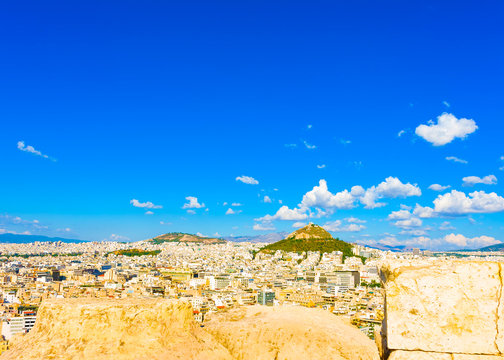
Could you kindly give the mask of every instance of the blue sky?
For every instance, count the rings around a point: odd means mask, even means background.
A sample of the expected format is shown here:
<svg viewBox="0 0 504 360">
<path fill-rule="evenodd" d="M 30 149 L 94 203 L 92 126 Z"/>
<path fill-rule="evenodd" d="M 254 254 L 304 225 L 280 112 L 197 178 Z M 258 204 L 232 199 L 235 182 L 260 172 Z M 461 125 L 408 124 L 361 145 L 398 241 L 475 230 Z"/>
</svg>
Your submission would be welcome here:
<svg viewBox="0 0 504 360">
<path fill-rule="evenodd" d="M 2 48 L 0 94 L 0 232 L 28 233 L 96 240 L 111 239 L 140 240 L 171 231 L 226 235 L 260 234 L 275 231 L 291 231 L 309 221 L 325 225 L 344 240 L 368 243 L 404 244 L 431 249 L 473 247 L 504 241 L 503 147 L 502 142 L 504 60 L 503 33 L 499 15 L 504 9 L 503 2 L 402 2 L 398 1 L 312 2 L 137 2 L 47 2 L 8 3 L 0 15 Z M 429 189 L 432 183 L 450 187 L 437 191 Z"/>
</svg>

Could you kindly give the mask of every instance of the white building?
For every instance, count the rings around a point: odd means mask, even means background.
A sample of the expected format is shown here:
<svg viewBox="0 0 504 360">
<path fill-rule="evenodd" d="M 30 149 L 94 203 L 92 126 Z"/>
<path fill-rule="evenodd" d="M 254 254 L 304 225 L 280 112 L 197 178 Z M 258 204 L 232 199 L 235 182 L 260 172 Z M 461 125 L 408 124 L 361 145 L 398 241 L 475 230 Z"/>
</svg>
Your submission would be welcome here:
<svg viewBox="0 0 504 360">
<path fill-rule="evenodd" d="M 2 326 L 2 334 L 6 340 L 10 340 L 14 335 L 21 333 L 26 333 L 30 331 L 33 327 L 35 323 L 36 319 L 36 315 L 29 315 L 27 316 L 12 317 L 3 321 Z"/>
</svg>

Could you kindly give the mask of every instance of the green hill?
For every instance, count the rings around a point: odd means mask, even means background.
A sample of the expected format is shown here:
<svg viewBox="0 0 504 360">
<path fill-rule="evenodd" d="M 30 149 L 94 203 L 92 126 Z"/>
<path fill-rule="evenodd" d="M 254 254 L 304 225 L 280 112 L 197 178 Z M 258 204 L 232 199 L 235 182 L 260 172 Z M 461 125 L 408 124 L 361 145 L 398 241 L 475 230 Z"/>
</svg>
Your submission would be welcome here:
<svg viewBox="0 0 504 360">
<path fill-rule="evenodd" d="M 214 244 L 225 243 L 226 241 L 222 239 L 218 238 L 211 238 L 192 234 L 182 233 L 173 232 L 158 236 L 149 241 L 155 244 L 160 244 L 166 242 L 174 242 L 193 243 Z"/>
<path fill-rule="evenodd" d="M 288 252 L 294 252 L 319 251 L 322 253 L 329 253 L 334 251 L 338 251 L 342 252 L 344 258 L 354 256 L 352 252 L 353 245 L 339 239 L 333 238 L 329 232 L 317 225 L 309 223 L 309 225 L 297 230 L 286 237 L 285 239 L 266 246 L 261 249 L 260 252 L 273 252 L 277 250 L 280 250 Z"/>
</svg>

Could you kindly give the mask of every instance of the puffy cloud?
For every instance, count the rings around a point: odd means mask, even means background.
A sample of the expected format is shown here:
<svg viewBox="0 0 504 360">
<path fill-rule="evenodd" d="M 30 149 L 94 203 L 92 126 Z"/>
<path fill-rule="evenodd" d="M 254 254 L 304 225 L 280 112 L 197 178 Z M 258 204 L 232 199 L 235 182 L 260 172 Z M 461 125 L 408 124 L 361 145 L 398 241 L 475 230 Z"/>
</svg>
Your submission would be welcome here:
<svg viewBox="0 0 504 360">
<path fill-rule="evenodd" d="M 448 185 L 444 186 L 439 184 L 431 184 L 428 188 L 434 191 L 442 191 L 447 189 L 451 187 L 452 186 Z"/>
<path fill-rule="evenodd" d="M 483 191 L 475 191 L 467 195 L 463 192 L 452 190 L 451 192 L 438 196 L 434 201 L 434 212 L 445 215 L 462 215 L 474 213 L 490 213 L 499 212 L 504 210 L 504 198 L 493 192 L 491 193 L 486 193 Z"/>
<path fill-rule="evenodd" d="M 366 223 L 366 220 L 364 220 L 354 217 L 349 217 L 345 219 L 347 222 L 352 223 Z"/>
<path fill-rule="evenodd" d="M 366 228 L 364 225 L 360 224 L 351 223 L 347 224 L 344 225 L 342 221 L 340 220 L 334 220 L 336 221 L 328 222 L 322 226 L 322 227 L 328 231 L 351 232 L 357 232 L 362 230 Z"/>
<path fill-rule="evenodd" d="M 130 204 L 134 206 L 134 207 L 152 209 L 160 209 L 163 207 L 160 205 L 156 205 L 149 201 L 142 203 L 137 200 L 138 199 L 132 199 L 131 201 L 130 199 Z"/>
<path fill-rule="evenodd" d="M 419 220 L 421 219 L 414 217 L 410 217 L 412 218 L 397 221 L 393 224 L 396 226 L 402 228 L 406 228 L 418 227 L 422 226 L 422 220 Z"/>
<path fill-rule="evenodd" d="M 390 214 L 388 216 L 388 220 L 403 220 L 411 218 L 411 213 L 407 210 L 400 210 L 398 211 L 394 211 Z"/>
<path fill-rule="evenodd" d="M 335 194 L 331 193 L 328 189 L 327 182 L 323 179 L 319 181 L 319 186 L 316 186 L 310 191 L 305 194 L 299 207 L 303 209 L 307 209 L 311 207 L 327 209 L 349 209 L 354 207 L 355 198 L 347 189 Z"/>
<path fill-rule="evenodd" d="M 49 157 L 49 156 L 42 153 L 34 148 L 33 146 L 29 145 L 25 145 L 25 142 L 23 141 L 18 141 L 17 144 L 17 148 L 22 151 L 31 153 L 38 156 L 55 161 L 55 159 Z"/>
<path fill-rule="evenodd" d="M 265 222 L 264 221 L 270 222 L 274 220 L 292 220 L 296 221 L 308 219 L 308 215 L 304 213 L 299 209 L 290 209 L 284 205 L 279 209 L 275 215 L 267 215 L 263 217 L 254 220 L 259 221 Z"/>
<path fill-rule="evenodd" d="M 383 203 L 377 203 L 376 200 L 384 198 L 396 198 L 400 197 L 403 198 L 413 196 L 421 196 L 421 190 L 417 185 L 408 183 L 406 184 L 402 183 L 398 178 L 392 177 L 388 177 L 377 186 L 373 186 L 367 189 L 360 200 L 368 209 L 384 206 L 387 204 Z"/>
<path fill-rule="evenodd" d="M 452 233 L 447 235 L 442 239 L 447 243 L 456 245 L 456 246 L 464 248 L 468 247 L 477 248 L 488 246 L 496 244 L 501 243 L 500 241 L 492 237 L 488 236 L 481 236 L 472 238 L 468 238 L 461 234 L 456 234 Z"/>
<path fill-rule="evenodd" d="M 309 217 L 314 218 L 325 216 L 331 214 L 338 209 L 351 209 L 356 206 L 356 202 L 360 201 L 366 208 L 370 209 L 386 205 L 385 203 L 377 203 L 377 199 L 416 196 L 421 196 L 421 189 L 415 184 L 403 183 L 397 178 L 389 177 L 381 183 L 365 190 L 362 186 L 358 185 L 352 187 L 350 191 L 344 190 L 337 193 L 329 192 L 326 180 L 322 179 L 319 181 L 319 185 L 315 186 L 303 196 L 302 200 L 295 209 L 290 209 L 286 206 L 282 206 L 275 215 L 266 215 L 257 221 L 290 220 L 296 221 L 305 220 Z"/>
<path fill-rule="evenodd" d="M 225 214 L 228 215 L 236 214 L 236 213 L 232 208 L 228 208 L 228 209 Z"/>
<path fill-rule="evenodd" d="M 259 181 L 253 178 L 253 177 L 242 175 L 244 176 L 240 176 L 236 177 L 236 181 L 240 181 L 246 184 L 255 185 L 259 184 Z"/>
<path fill-rule="evenodd" d="M 415 131 L 416 134 L 436 146 L 441 146 L 450 143 L 456 138 L 465 139 L 470 134 L 476 131 L 478 128 L 474 120 L 464 118 L 458 119 L 452 114 L 448 113 L 444 113 L 437 117 L 437 121 L 436 125 L 433 121 L 429 121 L 427 125 L 423 124 L 418 126 Z"/>
<path fill-rule="evenodd" d="M 449 156 L 445 158 L 446 160 L 455 162 L 464 164 L 468 164 L 468 161 L 454 156 Z"/>
<path fill-rule="evenodd" d="M 422 236 L 423 236 L 427 234 L 426 230 L 424 229 L 405 229 L 399 232 L 401 233 L 399 234 L 404 235 Z"/>
<path fill-rule="evenodd" d="M 471 186 L 477 184 L 481 184 L 492 185 L 497 184 L 497 179 L 495 175 L 489 175 L 482 178 L 481 178 L 477 176 L 471 176 L 465 177 L 461 180 L 463 180 L 463 185 L 466 186 Z"/>
<path fill-rule="evenodd" d="M 266 195 L 265 195 L 263 199 L 263 202 L 266 203 L 272 203 L 272 201 L 270 197 Z"/>
<path fill-rule="evenodd" d="M 182 209 L 193 209 L 204 208 L 206 204 L 202 203 L 201 204 L 198 202 L 198 198 L 193 196 L 188 196 L 185 198 L 188 202 L 183 205 Z"/>
<path fill-rule="evenodd" d="M 307 225 L 305 222 L 296 222 L 294 223 L 293 223 L 292 227 L 297 228 L 301 228 Z"/>
<path fill-rule="evenodd" d="M 307 141 L 303 141 L 304 144 L 307 149 L 316 149 L 317 147 L 317 146 L 309 144 Z"/>
<path fill-rule="evenodd" d="M 418 204 L 417 203 L 412 213 L 420 218 L 431 218 L 435 217 L 435 214 L 433 209 L 429 207 L 424 207 Z"/>
<path fill-rule="evenodd" d="M 264 222 L 260 224 L 254 224 L 253 229 L 253 230 L 260 231 L 266 231 L 275 230 L 275 228 L 272 224 L 267 222 Z"/>
</svg>

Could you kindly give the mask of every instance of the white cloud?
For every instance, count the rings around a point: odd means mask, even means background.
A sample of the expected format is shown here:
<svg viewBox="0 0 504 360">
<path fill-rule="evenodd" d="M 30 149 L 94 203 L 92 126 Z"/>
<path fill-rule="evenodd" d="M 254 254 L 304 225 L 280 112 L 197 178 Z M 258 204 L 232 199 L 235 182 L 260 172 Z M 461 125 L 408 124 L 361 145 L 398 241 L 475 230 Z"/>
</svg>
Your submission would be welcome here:
<svg viewBox="0 0 504 360">
<path fill-rule="evenodd" d="M 402 229 L 399 234 L 404 235 L 423 236 L 427 234 L 426 230 L 422 229 Z"/>
<path fill-rule="evenodd" d="M 448 109 L 450 106 L 450 105 L 447 101 L 443 101 L 442 104 L 446 106 Z"/>
<path fill-rule="evenodd" d="M 346 145 L 352 144 L 351 143 L 351 141 L 350 140 L 340 139 L 341 144 Z"/>
<path fill-rule="evenodd" d="M 492 245 L 497 244 L 502 242 L 492 237 L 488 236 L 481 236 L 472 238 L 468 238 L 461 234 L 456 234 L 452 233 L 447 235 L 442 239 L 446 242 L 463 248 L 468 247 L 478 248 Z"/>
<path fill-rule="evenodd" d="M 253 229 L 253 230 L 260 231 L 266 231 L 275 230 L 275 228 L 272 224 L 267 222 L 264 222 L 260 224 L 254 224 Z"/>
<path fill-rule="evenodd" d="M 145 214 L 148 215 L 152 215 L 155 213 L 151 211 L 146 211 Z"/>
<path fill-rule="evenodd" d="M 398 211 L 394 211 L 390 214 L 388 216 L 388 220 L 403 220 L 411 218 L 411 213 L 407 210 L 400 210 Z"/>
<path fill-rule="evenodd" d="M 263 202 L 266 203 L 272 203 L 272 201 L 270 197 L 266 195 L 265 195 L 263 199 Z"/>
<path fill-rule="evenodd" d="M 224 202 L 223 205 L 223 206 L 227 206 L 228 204 L 228 202 Z"/>
<path fill-rule="evenodd" d="M 462 184 L 465 186 L 471 186 L 476 184 L 480 184 L 493 185 L 497 184 L 497 179 L 495 175 L 489 175 L 482 178 L 475 176 L 471 176 L 465 177 L 462 179 L 464 183 Z"/>
<path fill-rule="evenodd" d="M 399 137 L 400 137 L 406 133 L 406 131 L 404 130 L 400 130 L 397 135 Z"/>
<path fill-rule="evenodd" d="M 49 157 L 49 156 L 42 153 L 34 148 L 33 146 L 29 145 L 25 145 L 25 142 L 23 141 L 18 141 L 17 144 L 17 148 L 22 151 L 31 153 L 38 156 L 55 161 L 55 159 Z"/>
<path fill-rule="evenodd" d="M 182 208 L 183 209 L 193 209 L 204 208 L 206 204 L 202 203 L 201 204 L 198 202 L 198 198 L 193 196 L 188 196 L 184 199 L 188 200 L 188 203 L 185 203 Z"/>
<path fill-rule="evenodd" d="M 455 162 L 464 164 L 468 164 L 468 161 L 454 156 L 449 156 L 445 158 L 446 160 Z"/>
<path fill-rule="evenodd" d="M 191 209 L 189 209 L 188 208 L 187 213 L 192 215 L 196 214 L 196 211 Z"/>
<path fill-rule="evenodd" d="M 306 126 L 308 127 L 306 128 L 311 129 L 312 128 L 312 124 L 310 124 Z"/>
<path fill-rule="evenodd" d="M 318 186 L 316 186 L 310 191 L 305 194 L 299 206 L 302 209 L 307 209 L 311 207 L 327 209 L 349 209 L 354 207 L 355 198 L 347 189 L 333 195 L 328 189 L 326 180 L 321 179 Z"/>
<path fill-rule="evenodd" d="M 232 206 L 237 207 L 242 206 L 242 204 L 240 203 L 235 202 L 231 204 Z"/>
<path fill-rule="evenodd" d="M 413 211 L 413 215 L 415 215 L 419 217 L 420 218 L 431 218 L 435 217 L 435 214 L 433 209 L 429 207 L 424 207 L 418 204 L 417 203 Z"/>
<path fill-rule="evenodd" d="M 345 219 L 347 222 L 352 223 L 366 223 L 366 220 L 364 220 L 354 217 L 349 217 Z"/>
<path fill-rule="evenodd" d="M 232 208 L 228 208 L 228 209 L 225 214 L 228 215 L 236 214 L 236 213 Z"/>
<path fill-rule="evenodd" d="M 306 223 L 302 222 L 297 222 L 293 223 L 292 227 L 297 228 L 301 228 L 307 225 Z"/>
<path fill-rule="evenodd" d="M 423 124 L 418 126 L 415 131 L 416 134 L 436 146 L 441 146 L 450 143 L 456 138 L 465 139 L 470 134 L 476 131 L 478 128 L 474 120 L 465 118 L 457 119 L 453 114 L 447 113 L 443 113 L 442 115 L 438 116 L 436 125 L 433 121 L 429 121 L 428 125 Z"/>
<path fill-rule="evenodd" d="M 293 221 L 306 220 L 309 216 L 298 209 L 290 209 L 284 205 L 279 209 L 275 215 L 266 215 L 263 217 L 255 219 L 257 221 L 265 221 L 270 222 L 274 220 L 295 220 Z"/>
<path fill-rule="evenodd" d="M 406 228 L 406 229 L 414 227 L 418 227 L 422 226 L 422 220 L 421 220 L 418 218 L 413 217 L 409 219 L 399 220 L 394 223 L 395 226 L 402 228 Z"/>
<path fill-rule="evenodd" d="M 421 196 L 421 191 L 417 184 L 403 183 L 397 178 L 389 177 L 377 186 L 373 186 L 367 189 L 364 194 L 360 199 L 361 203 L 365 205 L 365 208 L 370 209 L 387 205 L 384 203 L 377 203 L 376 200 L 383 198 L 403 198 L 413 196 Z"/>
<path fill-rule="evenodd" d="M 314 145 L 309 144 L 307 141 L 303 141 L 304 144 L 307 149 L 315 149 L 318 148 Z"/>
<path fill-rule="evenodd" d="M 494 192 L 490 193 L 486 193 L 483 191 L 476 191 L 469 194 L 469 196 L 462 192 L 454 190 L 450 192 L 439 196 L 434 200 L 434 211 L 437 213 L 447 215 L 462 215 L 474 213 L 491 213 L 504 211 L 504 198 L 498 195 Z"/>
<path fill-rule="evenodd" d="M 122 242 L 131 240 L 128 237 L 115 234 L 111 234 L 109 237 L 109 238 L 104 239 L 104 241 L 119 241 Z"/>
<path fill-rule="evenodd" d="M 447 189 L 451 187 L 452 186 L 448 185 L 444 186 L 439 184 L 431 184 L 428 188 L 434 191 L 442 191 Z"/>
<path fill-rule="evenodd" d="M 452 226 L 450 222 L 446 221 L 445 221 L 439 226 L 439 230 L 445 231 L 450 230 L 455 230 L 455 227 Z"/>
<path fill-rule="evenodd" d="M 160 209 L 163 207 L 160 205 L 156 205 L 149 201 L 142 203 L 137 200 L 137 199 L 134 199 L 130 200 L 130 205 L 131 203 L 134 207 L 152 209 Z"/>
<path fill-rule="evenodd" d="M 324 164 L 320 164 L 322 165 L 317 165 L 318 170 L 319 169 L 322 169 L 326 167 L 326 165 Z"/>
<path fill-rule="evenodd" d="M 236 177 L 236 181 L 240 181 L 246 184 L 255 185 L 259 184 L 259 181 L 255 179 L 252 177 L 243 175 L 243 176 Z"/>
<path fill-rule="evenodd" d="M 340 220 L 334 220 L 336 221 L 328 222 L 322 226 L 322 227 L 328 231 L 349 232 L 357 232 L 362 230 L 366 228 L 364 225 L 360 224 L 351 223 L 347 224 L 344 225 L 342 221 Z"/>
<path fill-rule="evenodd" d="M 303 196 L 302 200 L 297 207 L 291 210 L 286 206 L 282 206 L 275 215 L 267 215 L 259 219 L 259 221 L 288 220 L 304 220 L 310 217 L 317 218 L 331 214 L 338 209 L 351 209 L 355 207 L 358 200 L 369 209 L 387 205 L 384 203 L 376 203 L 377 199 L 416 196 L 421 196 L 421 189 L 415 184 L 403 183 L 397 178 L 389 177 L 377 186 L 373 186 L 365 190 L 361 185 L 353 186 L 350 191 L 344 190 L 334 194 L 329 191 L 326 180 L 321 179 L 318 186 L 315 186 Z"/>
</svg>

